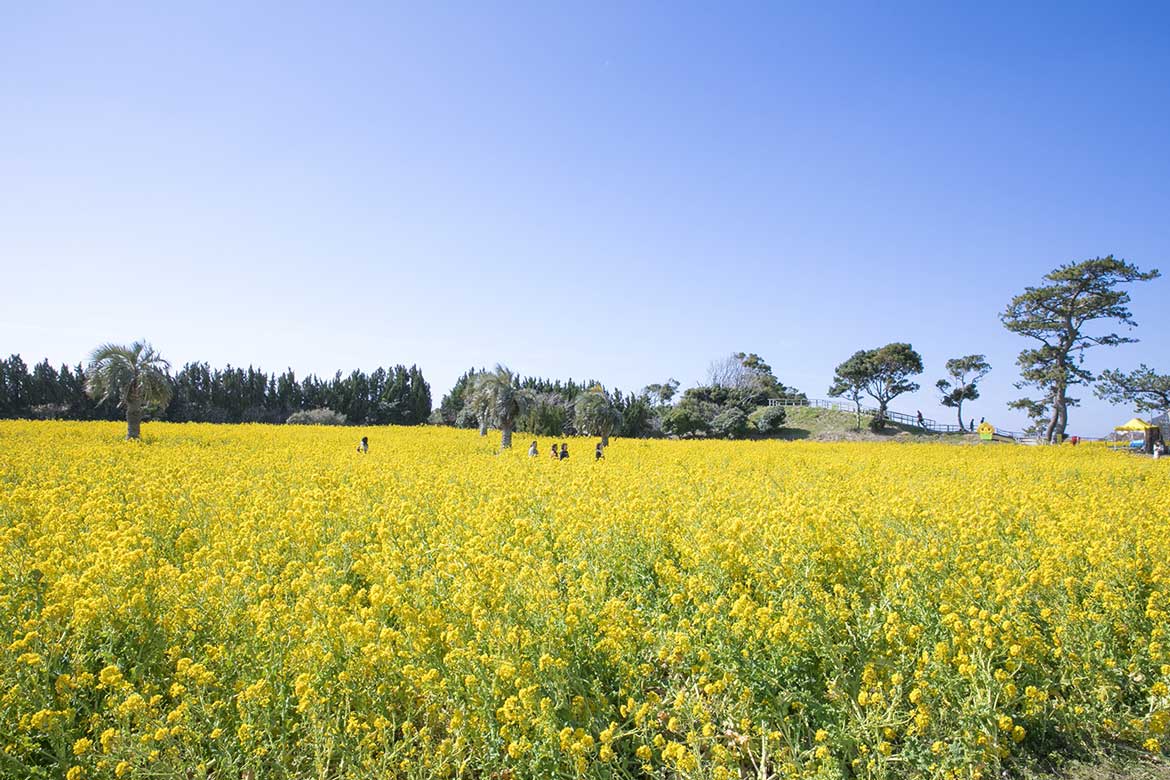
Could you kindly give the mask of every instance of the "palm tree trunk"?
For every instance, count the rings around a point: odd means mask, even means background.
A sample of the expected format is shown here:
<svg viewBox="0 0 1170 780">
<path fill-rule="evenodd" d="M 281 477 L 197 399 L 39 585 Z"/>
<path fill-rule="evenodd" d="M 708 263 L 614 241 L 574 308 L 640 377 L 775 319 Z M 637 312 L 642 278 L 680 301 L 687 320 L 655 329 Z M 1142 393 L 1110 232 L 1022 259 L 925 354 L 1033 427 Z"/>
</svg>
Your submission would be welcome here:
<svg viewBox="0 0 1170 780">
<path fill-rule="evenodd" d="M 479 436 L 486 436 L 488 432 L 488 424 L 486 415 L 481 415 L 479 422 Z"/>
<path fill-rule="evenodd" d="M 513 424 L 504 424 L 502 430 L 501 449 L 510 449 L 512 444 Z"/>
<path fill-rule="evenodd" d="M 601 443 L 603 448 L 608 447 L 609 441 L 609 433 L 603 433 L 601 437 Z"/>
<path fill-rule="evenodd" d="M 140 430 L 142 418 L 142 408 L 140 403 L 136 402 L 131 402 L 127 404 L 127 434 L 126 438 L 136 440 L 140 438 Z"/>
</svg>

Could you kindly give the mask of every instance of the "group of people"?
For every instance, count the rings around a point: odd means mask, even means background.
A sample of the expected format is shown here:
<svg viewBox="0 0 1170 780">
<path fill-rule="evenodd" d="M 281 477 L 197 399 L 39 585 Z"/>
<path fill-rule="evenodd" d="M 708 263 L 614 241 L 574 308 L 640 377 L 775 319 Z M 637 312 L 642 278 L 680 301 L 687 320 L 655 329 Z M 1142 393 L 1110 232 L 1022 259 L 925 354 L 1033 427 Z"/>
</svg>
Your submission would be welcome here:
<svg viewBox="0 0 1170 780">
<path fill-rule="evenodd" d="M 562 460 L 568 459 L 569 455 L 567 443 L 561 443 L 559 450 L 555 441 L 551 446 L 551 455 L 553 459 Z M 364 435 L 357 446 L 357 452 L 364 454 L 368 453 L 369 446 L 368 437 Z M 602 442 L 598 442 L 595 449 L 595 460 L 599 460 L 604 458 L 604 447 Z M 539 449 L 537 440 L 533 440 L 528 451 L 529 456 L 534 457 L 538 456 Z"/>
<path fill-rule="evenodd" d="M 564 460 L 569 458 L 569 455 L 567 443 L 562 442 L 558 450 L 558 445 L 554 442 L 551 446 L 550 453 L 552 458 L 558 460 Z M 539 448 L 538 441 L 533 440 L 530 445 L 528 452 L 529 457 L 537 457 L 539 453 Z M 595 461 L 604 458 L 604 447 L 602 442 L 598 442 L 595 449 Z"/>
</svg>

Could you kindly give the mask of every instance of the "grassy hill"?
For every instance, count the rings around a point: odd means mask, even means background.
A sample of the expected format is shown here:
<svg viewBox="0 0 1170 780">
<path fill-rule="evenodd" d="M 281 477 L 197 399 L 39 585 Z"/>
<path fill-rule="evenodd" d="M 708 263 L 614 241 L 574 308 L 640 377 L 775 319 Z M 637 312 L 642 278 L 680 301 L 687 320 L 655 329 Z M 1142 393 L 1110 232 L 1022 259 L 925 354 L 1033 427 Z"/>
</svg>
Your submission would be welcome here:
<svg viewBox="0 0 1170 780">
<path fill-rule="evenodd" d="M 778 438 L 793 440 L 806 439 L 882 439 L 905 434 L 910 436 L 949 441 L 963 439 L 963 434 L 943 435 L 925 433 L 917 427 L 888 422 L 884 434 L 874 434 L 868 430 L 871 415 L 862 414 L 861 431 L 857 431 L 856 414 L 831 409 L 811 407 L 787 407 L 786 412 L 786 422 Z"/>
</svg>

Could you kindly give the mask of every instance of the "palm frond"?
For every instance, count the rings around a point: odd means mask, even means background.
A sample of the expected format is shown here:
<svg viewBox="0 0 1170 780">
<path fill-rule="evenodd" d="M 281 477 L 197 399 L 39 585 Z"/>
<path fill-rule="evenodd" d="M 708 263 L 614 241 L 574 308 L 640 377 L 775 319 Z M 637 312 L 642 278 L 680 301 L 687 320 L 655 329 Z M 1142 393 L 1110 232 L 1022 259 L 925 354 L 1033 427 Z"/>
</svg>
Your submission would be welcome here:
<svg viewBox="0 0 1170 780">
<path fill-rule="evenodd" d="M 168 373 L 170 364 L 155 351 L 147 341 L 135 341 L 130 347 L 110 343 L 102 344 L 91 353 L 88 369 L 87 392 L 101 404 L 115 398 L 120 406 L 125 406 L 134 401 L 150 407 L 163 407 L 170 401 L 171 389 Z"/>
</svg>

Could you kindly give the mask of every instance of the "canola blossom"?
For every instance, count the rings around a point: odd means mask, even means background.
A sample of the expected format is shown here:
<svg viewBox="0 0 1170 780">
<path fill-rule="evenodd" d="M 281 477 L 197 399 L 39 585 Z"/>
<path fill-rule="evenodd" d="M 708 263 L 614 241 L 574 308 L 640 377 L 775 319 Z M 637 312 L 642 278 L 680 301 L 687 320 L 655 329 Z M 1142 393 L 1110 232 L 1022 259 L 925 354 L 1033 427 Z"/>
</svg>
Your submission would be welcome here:
<svg viewBox="0 0 1170 780">
<path fill-rule="evenodd" d="M 1165 508 L 1170 464 L 1110 453 L 1101 447 L 950 446 L 941 444 L 615 441 L 602 462 L 592 461 L 593 439 L 570 439 L 570 460 L 526 456 L 528 439 L 497 455 L 498 435 L 434 428 L 322 428 L 148 424 L 143 442 L 125 442 L 118 424 L 0 422 L 0 777 L 146 777 L 285 778 L 989 777 L 1037 758 L 1118 743 L 1160 753 L 1170 737 L 1170 539 Z M 368 455 L 354 452 L 361 435 L 371 437 Z"/>
</svg>

